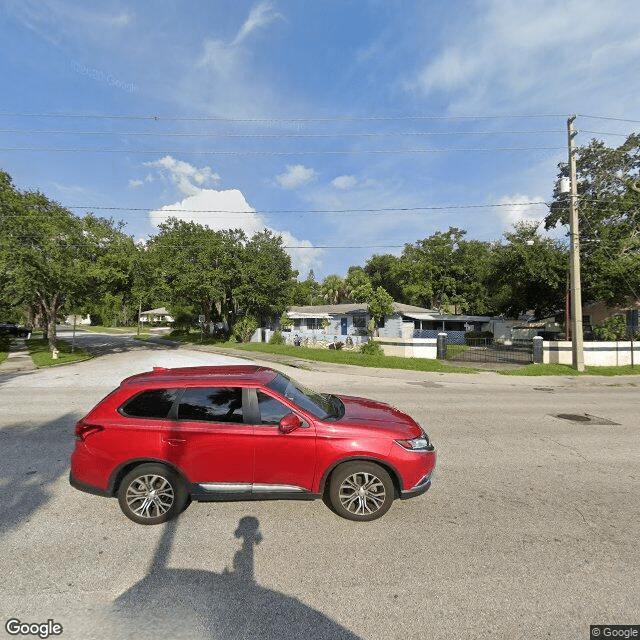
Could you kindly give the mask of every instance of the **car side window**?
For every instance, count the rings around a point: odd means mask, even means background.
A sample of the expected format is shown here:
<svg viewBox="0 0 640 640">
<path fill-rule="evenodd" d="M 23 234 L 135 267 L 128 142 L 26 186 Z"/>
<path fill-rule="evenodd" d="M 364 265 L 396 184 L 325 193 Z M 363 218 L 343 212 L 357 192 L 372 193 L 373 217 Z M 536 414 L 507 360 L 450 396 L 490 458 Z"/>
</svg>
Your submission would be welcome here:
<svg viewBox="0 0 640 640">
<path fill-rule="evenodd" d="M 257 392 L 259 410 L 261 419 L 261 424 L 266 425 L 278 425 L 283 417 L 291 412 L 292 410 L 277 400 L 260 391 Z"/>
<path fill-rule="evenodd" d="M 207 387 L 205 388 L 186 388 L 179 404 L 177 418 L 181 421 L 200 421 L 224 423 L 243 423 L 242 398 L 242 389 L 225 387 Z"/>
<path fill-rule="evenodd" d="M 154 419 L 167 419 L 170 411 L 177 396 L 178 389 L 153 389 L 138 394 L 126 402 L 120 409 L 120 413 L 126 416 L 131 417 Z"/>
</svg>

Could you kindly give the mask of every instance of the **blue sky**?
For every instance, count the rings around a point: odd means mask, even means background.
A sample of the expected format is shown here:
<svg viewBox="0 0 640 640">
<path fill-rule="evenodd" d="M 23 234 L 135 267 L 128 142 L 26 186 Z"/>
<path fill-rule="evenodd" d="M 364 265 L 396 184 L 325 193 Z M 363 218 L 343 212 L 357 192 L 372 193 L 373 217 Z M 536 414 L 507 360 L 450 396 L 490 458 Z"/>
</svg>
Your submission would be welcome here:
<svg viewBox="0 0 640 640">
<path fill-rule="evenodd" d="M 312 267 L 318 280 L 331 273 L 345 275 L 349 265 L 362 265 L 373 253 L 400 253 L 403 246 L 453 226 L 467 230 L 468 239 L 497 240 L 519 219 L 543 219 L 553 188 L 558 165 L 567 158 L 566 117 L 577 112 L 578 145 L 596 136 L 615 146 L 640 127 L 640 13 L 635 0 L 529 0 L 452 0 L 446 3 L 397 0 L 138 1 L 5 0 L 0 7 L 0 168 L 8 172 L 19 189 L 37 189 L 83 216 L 87 211 L 125 221 L 127 233 L 140 240 L 157 233 L 157 224 L 171 215 L 219 228 L 241 227 L 250 234 L 265 227 L 280 233 L 302 278 Z"/>
</svg>

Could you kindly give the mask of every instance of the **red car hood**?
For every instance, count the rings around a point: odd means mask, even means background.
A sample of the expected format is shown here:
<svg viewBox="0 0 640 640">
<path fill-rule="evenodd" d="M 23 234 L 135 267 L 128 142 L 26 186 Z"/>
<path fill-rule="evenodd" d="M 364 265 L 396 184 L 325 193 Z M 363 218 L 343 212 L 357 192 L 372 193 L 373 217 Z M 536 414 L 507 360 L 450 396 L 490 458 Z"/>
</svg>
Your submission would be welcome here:
<svg viewBox="0 0 640 640">
<path fill-rule="evenodd" d="M 390 429 L 405 438 L 419 437 L 422 433 L 422 429 L 411 417 L 388 404 L 363 398 L 340 395 L 339 398 L 345 406 L 345 414 L 339 421 L 361 425 L 370 428 Z"/>
</svg>

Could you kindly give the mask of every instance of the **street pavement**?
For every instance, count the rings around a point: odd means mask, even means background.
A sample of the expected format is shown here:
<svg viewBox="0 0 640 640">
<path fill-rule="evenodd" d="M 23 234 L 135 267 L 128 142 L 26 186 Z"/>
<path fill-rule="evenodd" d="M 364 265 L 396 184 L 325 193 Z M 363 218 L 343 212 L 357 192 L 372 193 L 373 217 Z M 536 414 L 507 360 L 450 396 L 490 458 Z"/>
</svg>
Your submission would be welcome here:
<svg viewBox="0 0 640 640">
<path fill-rule="evenodd" d="M 0 573 L 0 623 L 13 618 L 30 623 L 52 621 L 63 626 L 62 638 L 205 638 L 460 639 L 588 639 L 590 624 L 640 624 L 640 569 L 639 378 L 559 377 L 525 378 L 486 373 L 471 375 L 378 370 L 290 360 L 269 363 L 317 390 L 372 397 L 391 403 L 419 420 L 439 449 L 434 487 L 422 497 L 396 503 L 382 519 L 365 525 L 339 519 L 320 501 L 193 503 L 177 521 L 156 527 L 137 526 L 122 515 L 116 501 L 78 492 L 67 484 L 74 423 L 123 378 L 156 365 L 177 366 L 245 361 L 209 351 L 147 344 L 124 338 L 77 336 L 103 354 L 90 361 L 44 370 L 7 374 L 6 363 L 0 368 L 0 443 L 3 459 L 0 474 Z"/>
</svg>

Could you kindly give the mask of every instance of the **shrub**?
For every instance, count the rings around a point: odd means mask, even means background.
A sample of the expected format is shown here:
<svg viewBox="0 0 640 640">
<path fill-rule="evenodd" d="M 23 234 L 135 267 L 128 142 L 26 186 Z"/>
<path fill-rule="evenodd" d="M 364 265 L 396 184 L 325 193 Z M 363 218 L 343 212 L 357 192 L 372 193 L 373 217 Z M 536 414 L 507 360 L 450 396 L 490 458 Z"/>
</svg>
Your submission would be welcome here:
<svg viewBox="0 0 640 640">
<path fill-rule="evenodd" d="M 623 341 L 629 338 L 627 325 L 625 316 L 621 315 L 616 315 L 605 320 L 593 329 L 594 336 L 597 340 L 604 341 Z M 639 339 L 640 335 L 636 333 L 633 339 Z"/>
<path fill-rule="evenodd" d="M 282 331 L 276 330 L 272 335 L 269 341 L 269 344 L 272 344 L 281 345 L 285 343 L 285 341 L 281 332 Z"/>
<path fill-rule="evenodd" d="M 258 322 L 253 316 L 244 316 L 236 322 L 233 328 L 233 336 L 237 342 L 249 342 L 254 333 L 258 328 Z"/>
<path fill-rule="evenodd" d="M 374 340 L 369 340 L 360 347 L 360 353 L 365 355 L 378 356 L 384 356 L 384 353 L 380 343 Z"/>
</svg>

